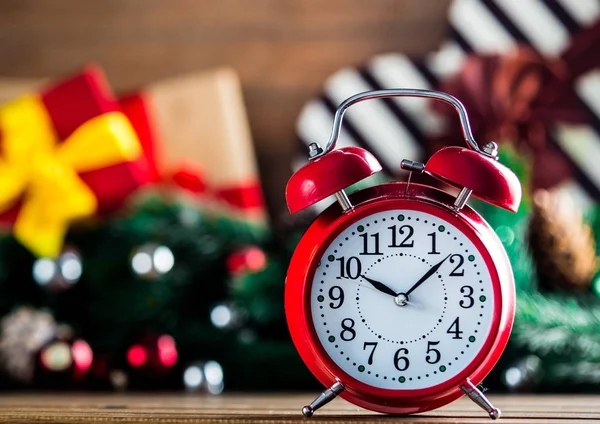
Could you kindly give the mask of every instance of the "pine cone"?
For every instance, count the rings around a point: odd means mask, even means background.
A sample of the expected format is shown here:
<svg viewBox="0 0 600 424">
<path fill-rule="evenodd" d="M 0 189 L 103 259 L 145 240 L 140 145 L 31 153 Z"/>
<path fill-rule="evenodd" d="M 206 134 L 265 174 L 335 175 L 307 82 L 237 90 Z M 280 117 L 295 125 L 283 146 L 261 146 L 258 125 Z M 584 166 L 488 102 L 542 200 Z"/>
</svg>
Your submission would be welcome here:
<svg viewBox="0 0 600 424">
<path fill-rule="evenodd" d="M 560 192 L 556 191 L 537 190 L 534 195 L 533 213 L 529 226 L 529 244 L 536 267 L 540 288 L 551 291 L 559 289 L 575 292 L 581 292 L 589 289 L 596 269 L 596 261 L 595 244 L 591 227 L 583 222 L 581 213 L 573 205 L 569 198 Z"/>
</svg>

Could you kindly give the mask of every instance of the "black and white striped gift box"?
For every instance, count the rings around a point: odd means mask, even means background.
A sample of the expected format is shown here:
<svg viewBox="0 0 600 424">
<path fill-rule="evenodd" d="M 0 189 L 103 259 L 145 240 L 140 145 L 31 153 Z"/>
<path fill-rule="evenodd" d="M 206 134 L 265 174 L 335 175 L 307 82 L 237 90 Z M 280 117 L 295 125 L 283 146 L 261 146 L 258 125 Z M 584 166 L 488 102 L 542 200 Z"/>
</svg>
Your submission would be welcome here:
<svg viewBox="0 0 600 424">
<path fill-rule="evenodd" d="M 386 54 L 375 57 L 362 68 L 346 68 L 337 72 L 326 81 L 322 95 L 306 104 L 297 122 L 297 134 L 304 145 L 314 142 L 325 144 L 329 137 L 334 112 L 338 104 L 351 95 L 367 90 L 398 87 L 432 89 L 437 87 L 439 82 L 455 74 L 463 65 L 466 57 L 471 53 L 484 54 L 504 53 L 512 50 L 519 44 L 529 45 L 545 56 L 558 56 L 570 42 L 572 36 L 600 19 L 600 2 L 596 0 L 454 0 L 449 11 L 450 30 L 448 38 L 437 52 L 415 59 L 399 53 Z M 388 174 L 395 177 L 400 177 L 400 163 L 402 159 L 424 160 L 425 149 L 422 143 L 427 138 L 441 133 L 445 126 L 444 119 L 433 111 L 426 99 L 397 98 L 362 103 L 352 107 L 346 114 L 338 146 L 356 145 L 365 148 L 375 154 Z M 584 209 L 600 200 L 600 68 L 585 75 L 576 82 L 576 91 L 583 105 L 590 111 L 590 123 L 586 125 L 557 124 L 554 139 L 560 149 L 577 169 L 575 178 L 559 187 L 569 193 L 575 204 Z M 306 160 L 303 156 L 293 165 L 298 166 Z"/>
</svg>

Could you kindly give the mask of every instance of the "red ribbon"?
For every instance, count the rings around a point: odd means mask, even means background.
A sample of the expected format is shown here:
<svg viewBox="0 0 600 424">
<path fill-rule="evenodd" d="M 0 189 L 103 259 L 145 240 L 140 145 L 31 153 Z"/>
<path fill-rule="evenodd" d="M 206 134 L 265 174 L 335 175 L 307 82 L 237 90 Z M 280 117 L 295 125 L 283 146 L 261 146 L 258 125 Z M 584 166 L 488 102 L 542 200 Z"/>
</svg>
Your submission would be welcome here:
<svg viewBox="0 0 600 424">
<path fill-rule="evenodd" d="M 264 202 L 262 193 L 262 189 L 258 181 L 255 180 L 233 187 L 222 188 L 216 191 L 216 196 L 221 200 L 230 205 L 243 210 L 249 210 L 264 209 Z"/>
<path fill-rule="evenodd" d="M 262 193 L 262 189 L 258 180 L 253 180 L 245 182 L 235 186 L 223 187 L 216 189 L 211 188 L 206 182 L 203 172 L 196 166 L 187 165 L 182 167 L 172 175 L 172 180 L 175 184 L 189 192 L 199 195 L 211 196 L 227 205 L 239 210 L 248 211 L 263 210 L 265 206 Z"/>
</svg>

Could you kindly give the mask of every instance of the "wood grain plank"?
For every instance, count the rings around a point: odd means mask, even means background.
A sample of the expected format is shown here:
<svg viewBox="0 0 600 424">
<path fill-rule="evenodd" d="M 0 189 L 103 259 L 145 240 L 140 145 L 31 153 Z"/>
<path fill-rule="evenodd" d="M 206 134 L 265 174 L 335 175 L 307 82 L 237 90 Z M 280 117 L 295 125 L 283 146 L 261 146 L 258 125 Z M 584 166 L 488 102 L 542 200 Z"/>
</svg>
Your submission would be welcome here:
<svg viewBox="0 0 600 424">
<path fill-rule="evenodd" d="M 300 414 L 300 407 L 313 399 L 310 395 L 228 395 L 216 397 L 185 394 L 67 394 L 56 395 L 14 394 L 0 397 L 0 422 L 78 422 L 103 421 L 128 422 L 198 422 L 243 423 L 306 422 Z M 600 396 L 491 396 L 492 401 L 504 411 L 502 422 L 511 423 L 521 422 L 530 423 L 550 422 L 555 423 L 590 423 L 600 421 Z M 351 422 L 372 423 L 490 423 L 489 418 L 469 400 L 463 399 L 438 410 L 408 417 L 395 417 L 378 414 L 358 408 L 340 399 L 335 400 L 320 411 L 313 421 L 331 423 Z"/>
</svg>

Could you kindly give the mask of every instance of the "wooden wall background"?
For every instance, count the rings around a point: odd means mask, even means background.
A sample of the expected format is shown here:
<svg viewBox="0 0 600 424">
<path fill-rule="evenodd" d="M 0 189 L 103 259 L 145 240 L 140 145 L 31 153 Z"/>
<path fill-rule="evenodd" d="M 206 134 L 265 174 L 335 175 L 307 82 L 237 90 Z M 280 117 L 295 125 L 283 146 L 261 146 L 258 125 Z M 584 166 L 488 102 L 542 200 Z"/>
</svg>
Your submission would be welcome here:
<svg viewBox="0 0 600 424">
<path fill-rule="evenodd" d="M 223 65 L 232 65 L 240 74 L 268 202 L 273 212 L 280 213 L 284 208 L 283 194 L 286 181 L 290 174 L 290 159 L 295 148 L 294 126 L 296 117 L 305 101 L 318 92 L 326 77 L 342 66 L 360 63 L 377 53 L 392 51 L 420 54 L 437 48 L 444 34 L 448 0 L 101 0 L 1 0 L 0 5 L 0 76 L 35 78 L 53 76 L 69 72 L 90 61 L 100 62 L 116 90 L 127 90 L 167 76 Z"/>
</svg>

